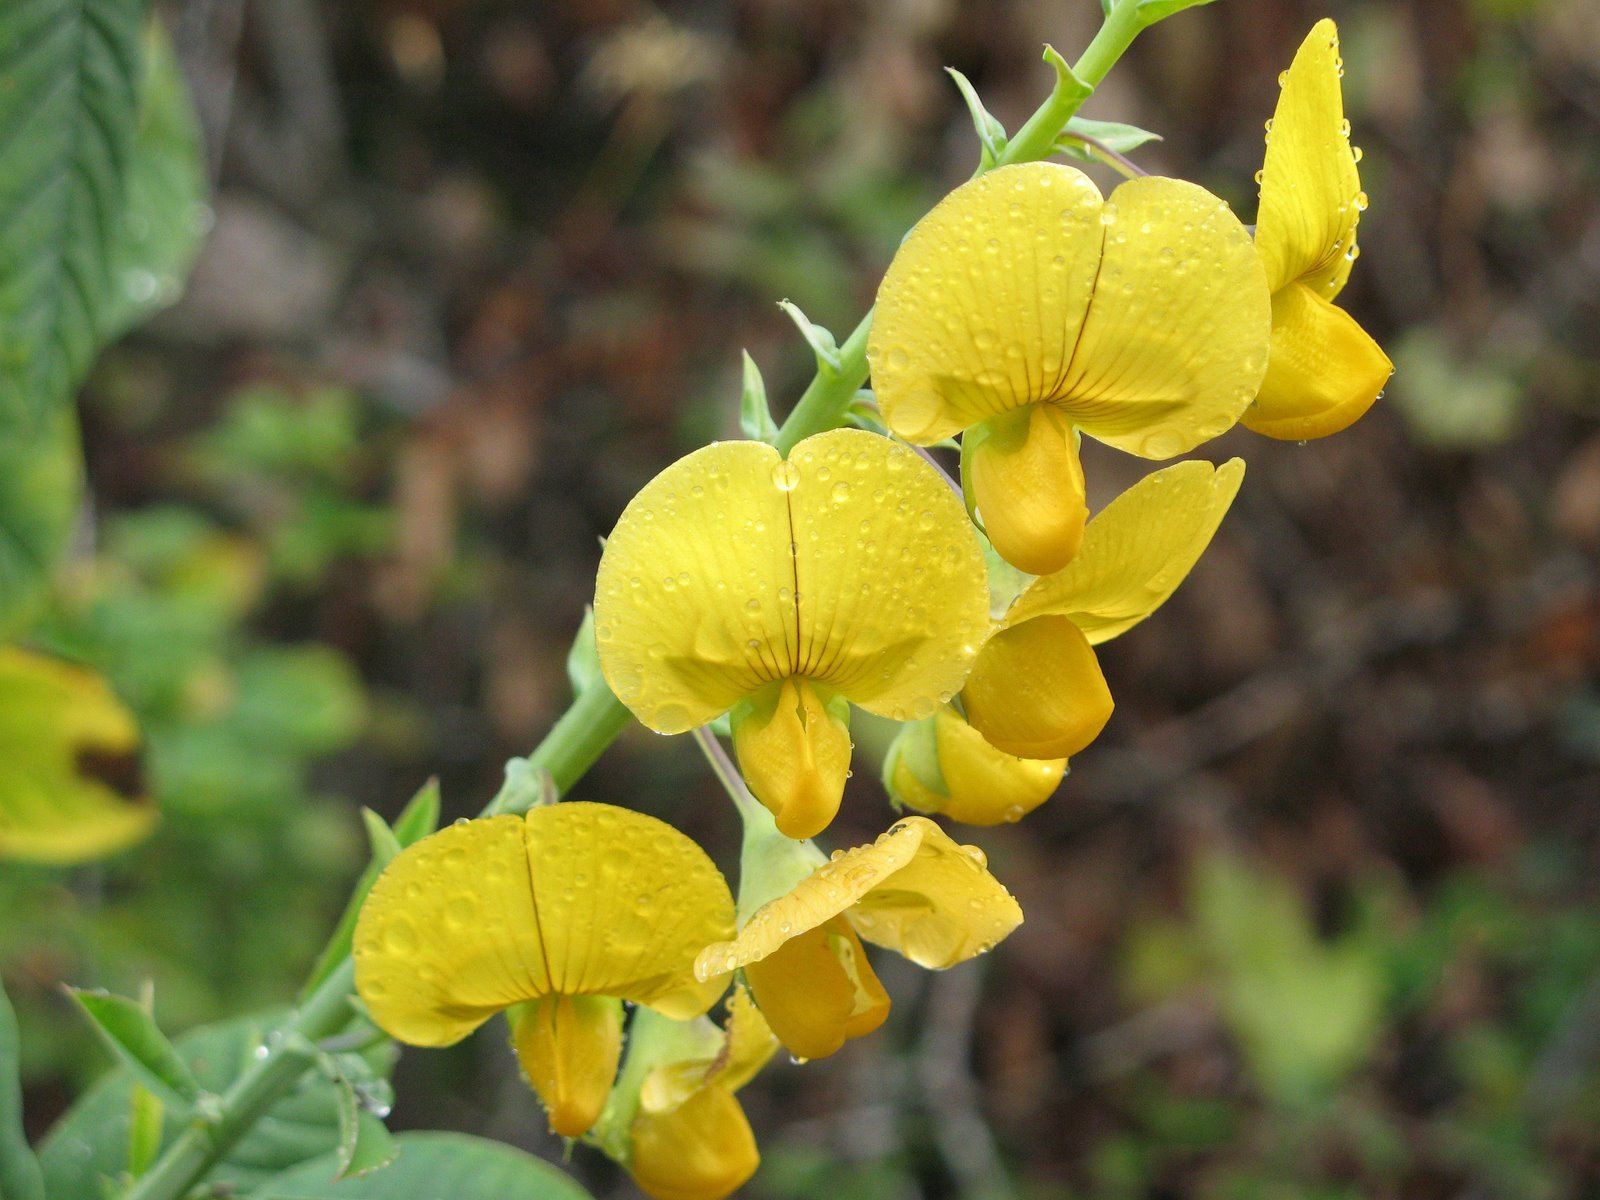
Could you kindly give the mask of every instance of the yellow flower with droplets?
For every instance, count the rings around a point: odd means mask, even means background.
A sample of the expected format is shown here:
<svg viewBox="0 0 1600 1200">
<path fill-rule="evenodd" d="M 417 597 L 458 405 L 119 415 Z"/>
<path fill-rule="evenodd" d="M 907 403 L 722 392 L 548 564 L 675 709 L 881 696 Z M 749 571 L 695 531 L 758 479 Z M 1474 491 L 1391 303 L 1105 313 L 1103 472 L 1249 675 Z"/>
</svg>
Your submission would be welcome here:
<svg viewBox="0 0 1600 1200">
<path fill-rule="evenodd" d="M 1149 475 L 1113 501 L 1087 525 L 1081 554 L 1064 570 L 1032 581 L 1014 600 L 981 651 L 960 697 L 968 721 L 994 748 L 1028 759 L 1067 758 L 1085 748 L 1102 730 L 1114 706 L 1093 647 L 1119 635 L 1153 613 L 1177 589 L 1212 538 L 1243 480 L 1244 463 L 1236 458 L 1217 468 L 1200 461 L 1185 461 Z"/>
<path fill-rule="evenodd" d="M 1194 184 L 1151 176 L 1124 183 L 1106 200 L 1088 177 L 1073 167 L 1036 163 L 1000 168 L 957 188 L 915 227 L 897 253 L 880 288 L 868 349 L 874 391 L 888 427 L 910 442 L 927 445 L 963 431 L 963 481 L 985 531 L 1002 558 L 1029 573 L 1041 576 L 1063 568 L 1079 549 L 1087 515 L 1078 445 L 1080 432 L 1139 456 L 1163 460 L 1186 452 L 1232 427 L 1259 390 L 1268 357 L 1270 306 L 1265 274 L 1246 230 L 1220 199 Z"/>
<path fill-rule="evenodd" d="M 724 1029 L 720 1031 L 703 1019 L 697 1023 L 698 1045 L 680 1058 L 653 1067 L 642 1081 L 637 1111 L 629 1130 L 627 1166 L 637 1185 L 656 1200 L 723 1200 L 752 1176 L 761 1161 L 756 1142 L 735 1093 L 764 1067 L 778 1047 L 777 1039 L 743 987 L 733 992 Z"/>
<path fill-rule="evenodd" d="M 704 1013 L 725 988 L 725 980 L 693 974 L 694 955 L 709 940 L 729 935 L 735 925 L 732 898 L 721 874 L 693 841 L 656 818 L 608 805 L 570 802 L 453 825 L 408 847 L 387 866 L 363 904 L 353 940 L 357 988 L 375 1023 L 394 1038 L 417 1046 L 443 1046 L 457 1042 L 498 1012 L 510 1010 L 513 1043 L 524 1069 L 547 1109 L 553 1132 L 579 1137 L 595 1122 L 611 1089 L 620 1056 L 623 999 L 681 1019 Z"/>
<path fill-rule="evenodd" d="M 959 845 L 927 818 L 911 817 L 896 823 L 873 843 L 833 854 L 787 891 L 755 908 L 735 938 L 709 945 L 697 957 L 696 972 L 707 980 L 741 968 L 756 1001 L 776 1037 L 796 1056 L 808 1059 L 830 1055 L 849 1039 L 872 1032 L 886 1019 L 890 1002 L 864 952 L 862 941 L 889 948 L 927 969 L 946 969 L 992 948 L 1023 921 L 1018 903 L 989 872 L 979 848 Z"/>
<path fill-rule="evenodd" d="M 1394 370 L 1389 358 L 1352 317 L 1332 303 L 1345 286 L 1357 253 L 1357 225 L 1368 200 L 1360 188 L 1357 158 L 1343 110 L 1338 35 L 1334 21 L 1323 19 L 1312 29 L 1281 79 L 1282 89 L 1268 135 L 1255 237 L 1272 293 L 1272 335 L 1269 365 L 1257 402 L 1241 418 L 1248 429 L 1277 438 L 1302 440 L 1330 435 L 1347 427 L 1369 410 Z"/>
<path fill-rule="evenodd" d="M 156 809 L 144 800 L 137 783 L 139 734 L 134 720 L 100 676 L 58 660 L 15 647 L 0 647 L 0 857 L 61 866 L 72 865 L 115 854 L 146 836 L 156 819 Z"/>
<path fill-rule="evenodd" d="M 967 824 L 986 825 L 1015 822 L 1039 806 L 1055 792 L 1067 769 L 1067 759 L 1023 759 L 994 748 L 953 707 L 946 705 L 932 717 L 903 726 L 884 762 L 884 784 L 895 802 L 921 812 L 940 814 Z"/>
<path fill-rule="evenodd" d="M 959 689 L 990 622 L 982 553 L 960 504 L 934 469 L 912 451 L 884 437 L 858 430 L 838 430 L 805 439 L 786 458 L 761 441 L 717 443 L 694 452 L 663 471 L 631 500 L 605 546 L 597 582 L 594 623 L 602 671 L 618 698 L 648 727 L 665 734 L 686 732 L 733 709 L 733 741 L 745 779 L 788 837 L 805 838 L 824 830 L 837 811 L 849 765 L 848 703 L 901 721 L 929 715 Z"/>
</svg>

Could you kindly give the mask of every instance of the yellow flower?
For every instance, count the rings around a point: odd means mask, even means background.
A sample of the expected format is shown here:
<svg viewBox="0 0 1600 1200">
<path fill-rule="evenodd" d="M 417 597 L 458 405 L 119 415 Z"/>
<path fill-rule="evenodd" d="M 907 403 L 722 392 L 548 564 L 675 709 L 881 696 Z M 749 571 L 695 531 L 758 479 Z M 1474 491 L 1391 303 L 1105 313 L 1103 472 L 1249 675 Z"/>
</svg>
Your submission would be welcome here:
<svg viewBox="0 0 1600 1200">
<path fill-rule="evenodd" d="M 989 623 L 982 553 L 959 502 L 932 468 L 906 447 L 861 430 L 839 430 L 805 439 L 786 460 L 764 442 L 728 442 L 702 448 L 668 467 L 633 498 L 604 548 L 595 600 L 596 638 L 604 676 L 620 700 L 647 726 L 661 733 L 684 733 L 732 709 L 735 752 L 752 790 L 791 838 L 820 833 L 837 810 L 849 765 L 848 702 L 900 721 L 927 715 L 959 689 Z"/>
<path fill-rule="evenodd" d="M 884 785 L 898 803 L 922 812 L 941 814 L 966 824 L 987 825 L 1018 821 L 1049 798 L 1058 787 L 1068 765 L 1065 758 L 1041 760 L 1019 758 L 994 748 L 954 708 L 945 705 L 934 717 L 903 726 L 885 760 Z"/>
<path fill-rule="evenodd" d="M 1301 440 L 1329 435 L 1347 427 L 1368 411 L 1392 373 L 1392 362 L 1355 320 L 1332 303 L 1345 285 L 1357 254 L 1356 231 L 1361 212 L 1366 206 L 1342 102 L 1338 37 L 1334 21 L 1323 19 L 1311 30 L 1282 79 L 1282 89 L 1269 133 L 1261 183 L 1256 243 L 1272 294 L 1272 330 L 1269 366 L 1256 403 L 1241 418 L 1248 429 L 1277 438 Z"/>
<path fill-rule="evenodd" d="M 880 288 L 868 350 L 875 394 L 890 429 L 909 441 L 927 445 L 963 431 L 963 474 L 969 497 L 994 547 L 1009 562 L 1031 574 L 1045 575 L 1064 567 L 1078 550 L 1087 516 L 1078 446 L 1080 432 L 1142 457 L 1163 460 L 1183 453 L 1230 428 L 1258 392 L 1267 360 L 1271 311 L 1265 275 L 1247 232 L 1223 202 L 1195 184 L 1152 176 L 1124 183 L 1106 200 L 1087 176 L 1072 167 L 1038 163 L 1000 168 L 956 189 L 916 226 L 897 253 Z"/>
<path fill-rule="evenodd" d="M 706 980 L 742 968 L 757 1005 L 780 1041 L 796 1056 L 809 1059 L 833 1054 L 847 1039 L 870 1033 L 886 1018 L 890 1002 L 865 955 L 860 939 L 894 950 L 923 967 L 942 970 L 990 949 L 1023 921 L 1017 902 L 989 872 L 981 850 L 957 844 L 927 818 L 911 817 L 896 823 L 872 844 L 837 853 L 785 893 L 757 908 L 734 939 L 709 945 L 697 957 L 696 973 Z"/>
<path fill-rule="evenodd" d="M 657 1200 L 721 1200 L 751 1178 L 760 1162 L 755 1138 L 734 1093 L 766 1066 L 779 1044 L 745 988 L 733 992 L 724 1031 L 715 1034 L 707 1021 L 702 1053 L 653 1067 L 642 1083 L 638 1109 L 630 1128 L 629 1170 L 639 1187 Z"/>
<path fill-rule="evenodd" d="M 17 647 L 0 647 L 0 857 L 57 865 L 71 865 L 115 854 L 146 836 L 156 819 L 156 810 L 143 799 L 136 783 L 139 735 L 134 720 L 99 675 Z"/>
<path fill-rule="evenodd" d="M 693 841 L 659 820 L 611 805 L 569 802 L 452 826 L 405 849 L 382 873 L 361 909 L 354 940 L 357 988 L 376 1024 L 398 1040 L 425 1047 L 456 1043 L 496 1013 L 512 1009 L 513 1044 L 557 1134 L 579 1136 L 594 1123 L 611 1089 L 621 1051 L 621 999 L 682 1019 L 702 1014 L 725 988 L 725 979 L 697 979 L 692 968 L 697 949 L 734 929 L 733 903 L 722 875 Z"/>
<path fill-rule="evenodd" d="M 1245 466 L 1236 458 L 1217 468 L 1201 461 L 1186 461 L 1149 475 L 1112 502 L 1088 524 L 1081 554 L 1062 571 L 1034 580 L 1016 598 L 981 651 L 960 697 L 968 721 L 991 745 L 1004 752 L 1030 759 L 1071 757 L 1093 741 L 1110 717 L 1112 700 L 1092 647 L 1119 635 L 1154 612 L 1178 587 L 1209 543 L 1238 490 Z"/>
</svg>

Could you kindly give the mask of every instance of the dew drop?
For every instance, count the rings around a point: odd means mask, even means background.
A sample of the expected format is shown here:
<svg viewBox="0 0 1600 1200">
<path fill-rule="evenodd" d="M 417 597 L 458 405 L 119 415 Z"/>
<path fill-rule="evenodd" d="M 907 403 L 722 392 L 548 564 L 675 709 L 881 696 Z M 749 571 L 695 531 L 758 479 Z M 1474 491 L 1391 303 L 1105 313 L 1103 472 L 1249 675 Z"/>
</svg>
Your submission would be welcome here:
<svg viewBox="0 0 1600 1200">
<path fill-rule="evenodd" d="M 800 481 L 800 473 L 797 466 L 789 460 L 780 461 L 773 469 L 772 478 L 774 485 L 781 491 L 788 492 L 793 491 Z"/>
</svg>

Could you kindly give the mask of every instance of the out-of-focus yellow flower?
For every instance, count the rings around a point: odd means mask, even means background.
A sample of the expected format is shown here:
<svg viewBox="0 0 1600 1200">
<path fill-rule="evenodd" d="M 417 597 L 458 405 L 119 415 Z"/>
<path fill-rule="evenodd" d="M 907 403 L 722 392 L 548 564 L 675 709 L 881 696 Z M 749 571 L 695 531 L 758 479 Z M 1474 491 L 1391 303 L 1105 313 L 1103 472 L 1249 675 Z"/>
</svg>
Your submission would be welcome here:
<svg viewBox="0 0 1600 1200">
<path fill-rule="evenodd" d="M 602 670 L 619 699 L 647 726 L 661 733 L 684 733 L 732 709 L 735 751 L 750 787 L 790 838 L 820 833 L 836 813 L 849 765 L 848 702 L 901 721 L 926 716 L 959 689 L 988 626 L 986 583 L 980 548 L 958 500 L 928 463 L 890 439 L 858 430 L 838 430 L 806 439 L 785 459 L 764 442 L 717 443 L 694 452 L 663 471 L 629 502 L 604 550 L 597 581 L 595 627 Z"/>
<path fill-rule="evenodd" d="M 1315 25 L 1281 79 L 1282 89 L 1268 134 L 1255 239 L 1272 293 L 1272 329 L 1269 365 L 1257 401 L 1241 418 L 1248 429 L 1277 438 L 1301 440 L 1329 435 L 1348 427 L 1370 408 L 1394 370 L 1389 358 L 1353 318 L 1332 303 L 1345 285 L 1357 254 L 1356 227 L 1368 200 L 1360 188 L 1357 160 L 1343 110 L 1338 35 L 1334 21 L 1325 19 Z"/>
<path fill-rule="evenodd" d="M 705 1053 L 658 1065 L 644 1078 L 631 1130 L 628 1167 L 637 1184 L 656 1200 L 721 1200 L 747 1181 L 760 1163 L 756 1140 L 734 1093 L 766 1066 L 779 1043 L 745 988 L 737 988 L 731 998 L 724 1030 L 705 1045 Z"/>
<path fill-rule="evenodd" d="M 929 819 L 911 816 L 895 824 L 874 843 L 834 854 L 787 892 L 755 909 L 735 939 L 708 945 L 697 958 L 696 973 L 709 980 L 742 967 L 757 1004 L 776 1036 L 794 1055 L 810 1059 L 832 1054 L 848 1039 L 870 1033 L 886 1018 L 890 1002 L 867 960 L 860 939 L 894 950 L 923 967 L 942 970 L 990 949 L 1023 921 L 1016 899 L 989 873 L 981 850 L 955 843 Z"/>
<path fill-rule="evenodd" d="M 1153 613 L 1179 586 L 1212 538 L 1243 480 L 1244 463 L 1236 458 L 1220 466 L 1188 460 L 1149 475 L 1112 502 L 1088 524 L 1081 554 L 1062 571 L 1034 580 L 1018 595 L 981 651 L 960 697 L 968 721 L 992 746 L 1027 759 L 1065 758 L 1077 753 L 1097 737 L 1112 712 L 1112 700 L 1092 647 L 1119 635 Z"/>
<path fill-rule="evenodd" d="M 156 809 L 145 801 L 137 781 L 139 734 L 133 718 L 99 675 L 17 647 L 0 647 L 0 856 L 53 865 L 72 865 L 114 854 L 145 837 L 156 819 Z"/>
<path fill-rule="evenodd" d="M 927 445 L 963 431 L 963 473 L 968 497 L 999 554 L 1024 571 L 1040 576 L 1063 568 L 1079 549 L 1087 514 L 1078 446 L 1080 432 L 1142 457 L 1162 460 L 1184 453 L 1232 426 L 1259 390 L 1267 360 L 1271 310 L 1265 275 L 1248 233 L 1223 202 L 1195 184 L 1153 176 L 1124 183 L 1106 200 L 1087 176 L 1072 167 L 1036 163 L 1000 168 L 954 190 L 916 226 L 897 253 L 880 288 L 868 350 L 875 394 L 889 428 L 908 441 Z"/>
<path fill-rule="evenodd" d="M 621 999 L 682 1019 L 702 1014 L 725 989 L 726 980 L 693 974 L 694 955 L 710 940 L 728 936 L 734 927 L 733 900 L 721 875 L 695 842 L 655 818 L 608 805 L 573 802 L 532 809 L 525 817 L 496 816 L 449 827 L 404 850 L 382 873 L 362 907 L 354 938 L 357 989 L 377 1025 L 400 1041 L 423 1046 L 452 1045 L 500 1011 L 511 1010 L 513 1045 L 558 1134 L 578 1137 L 594 1123 L 610 1091 L 621 1051 Z"/>
<path fill-rule="evenodd" d="M 1059 785 L 1068 764 L 1065 758 L 1042 760 L 1020 758 L 994 748 L 953 708 L 945 705 L 933 717 L 905 725 L 892 745 L 884 766 L 884 784 L 896 802 L 921 812 L 936 813 L 967 824 L 988 825 L 1017 821 L 1048 799 Z"/>
</svg>

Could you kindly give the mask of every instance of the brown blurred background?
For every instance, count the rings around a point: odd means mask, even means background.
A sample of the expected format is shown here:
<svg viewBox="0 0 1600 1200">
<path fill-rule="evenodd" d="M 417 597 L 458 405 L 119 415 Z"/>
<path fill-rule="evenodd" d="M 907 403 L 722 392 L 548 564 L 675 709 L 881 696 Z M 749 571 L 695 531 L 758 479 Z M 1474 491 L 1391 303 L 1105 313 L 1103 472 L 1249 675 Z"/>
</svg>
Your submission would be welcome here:
<svg viewBox="0 0 1600 1200">
<path fill-rule="evenodd" d="M 745 1093 L 767 1159 L 750 1197 L 1552 1198 L 1600 1193 L 1600 7 L 1587 0 L 1220 0 L 1147 32 L 1084 111 L 1162 133 L 1137 161 L 1206 184 L 1249 219 L 1276 77 L 1316 17 L 1338 18 L 1368 210 L 1347 305 L 1397 361 L 1389 394 L 1353 431 L 1302 447 L 1234 432 L 1204 452 L 1249 460 L 1245 489 L 1210 553 L 1165 611 L 1106 650 L 1118 713 L 1051 802 L 1017 827 L 975 833 L 1028 919 L 998 954 L 943 976 L 880 964 L 896 1006 L 888 1028 L 821 1064 L 776 1067 Z M 167 10 L 201 112 L 216 181 L 215 226 L 186 297 L 101 364 L 84 418 L 97 518 L 92 571 L 65 589 L 59 641 L 165 655 L 197 620 L 212 640 L 150 700 L 164 833 L 129 863 L 28 893 L 53 915 L 0 940 L 31 1038 L 34 1111 L 46 1117 L 100 1061 L 58 1034 L 54 979 L 116 985 L 153 975 L 164 1020 L 177 1027 L 290 995 L 361 861 L 354 804 L 392 813 L 430 772 L 442 776 L 448 818 L 477 810 L 566 702 L 562 658 L 591 593 L 599 539 L 645 479 L 705 438 L 735 435 L 740 348 L 752 352 L 781 411 L 808 377 L 808 354 L 774 301 L 787 297 L 842 336 L 865 309 L 899 236 L 976 161 L 971 125 L 941 66 L 959 67 L 1012 130 L 1048 89 L 1042 42 L 1073 57 L 1098 26 L 1095 0 L 630 3 L 481 0 L 185 0 Z M 471 1129 L 559 1156 L 498 1032 L 451 1051 L 409 1053 L 398 1076 L 400 1126 Z M 734 817 L 688 743 L 633 731 L 579 789 L 674 820 L 733 870 Z M 263 686 L 249 665 L 290 643 L 322 680 L 224 738 L 214 729 Z M 858 769 L 832 844 L 870 840 L 891 818 L 873 770 Z M 1097 506 L 1147 466 L 1098 448 L 1085 454 Z M 595 1156 L 579 1150 L 571 1168 L 601 1196 L 635 1194 Z M 135 618 L 96 599 L 108 585 L 141 597 Z M 272 740 L 299 714 L 291 769 Z M 193 579 L 220 609 L 192 617 Z"/>
</svg>

